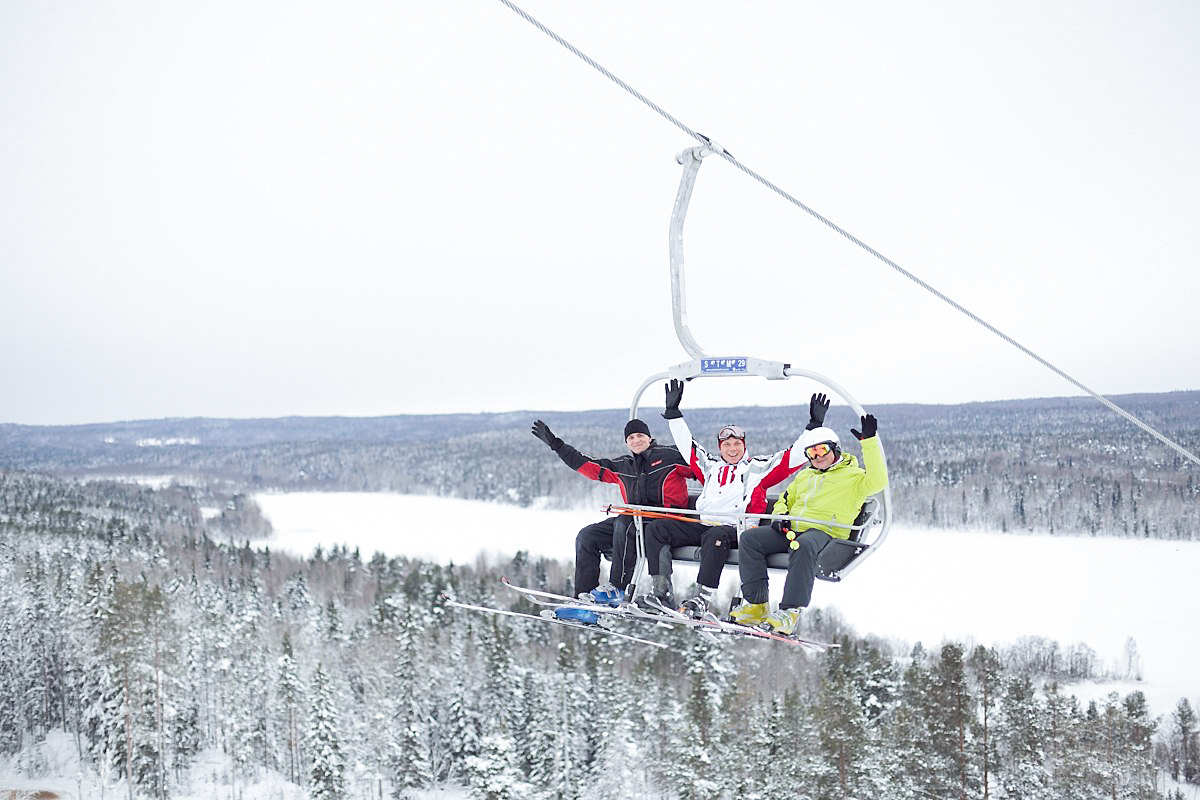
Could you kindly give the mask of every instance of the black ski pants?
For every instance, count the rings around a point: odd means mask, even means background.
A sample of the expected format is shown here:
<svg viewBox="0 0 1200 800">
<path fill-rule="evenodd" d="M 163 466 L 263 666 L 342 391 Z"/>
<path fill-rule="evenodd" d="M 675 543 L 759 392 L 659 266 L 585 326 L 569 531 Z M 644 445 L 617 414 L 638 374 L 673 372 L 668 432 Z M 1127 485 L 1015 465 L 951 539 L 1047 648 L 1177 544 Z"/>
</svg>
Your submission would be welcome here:
<svg viewBox="0 0 1200 800">
<path fill-rule="evenodd" d="M 821 530 L 809 529 L 799 534 L 796 540 L 798 547 L 790 550 L 790 542 L 785 536 L 769 526 L 751 528 L 743 533 L 739 545 L 739 567 L 743 599 L 748 603 L 766 603 L 769 598 L 767 556 L 776 553 L 789 553 L 789 564 L 780 608 L 807 607 L 811 599 L 817 568 L 818 554 L 833 537 Z"/>
<path fill-rule="evenodd" d="M 655 519 L 647 521 L 644 527 L 645 553 L 659 553 L 663 547 L 690 546 L 697 546 L 701 544 L 704 526 L 698 521 L 669 519 Z M 660 559 L 648 559 L 648 570 L 651 575 L 669 574 L 669 570 L 664 570 Z"/>
<path fill-rule="evenodd" d="M 618 589 L 623 589 L 632 579 L 637 553 L 635 537 L 636 529 L 632 519 L 627 516 L 615 516 L 587 526 L 578 532 L 576 539 L 575 580 L 575 594 L 587 593 L 599 586 L 599 576 L 602 556 L 610 557 L 612 561 L 609 572 L 609 582 Z"/>
<path fill-rule="evenodd" d="M 697 580 L 698 584 L 714 589 L 718 587 L 721 574 L 730 549 L 737 546 L 737 533 L 734 525 L 707 526 L 697 521 L 688 521 L 669 519 L 657 519 L 650 522 L 645 528 L 646 553 L 657 552 L 660 547 L 701 546 L 701 559 Z M 661 563 L 656 566 L 656 560 L 649 559 L 649 574 L 663 574 Z"/>
<path fill-rule="evenodd" d="M 575 588 L 576 595 L 589 592 L 598 586 L 602 556 L 611 558 L 609 581 L 614 587 L 624 590 L 633 579 L 637 558 L 636 525 L 633 519 L 627 516 L 616 516 L 587 526 L 580 530 L 576 539 Z M 659 559 L 647 559 L 649 563 L 657 564 L 658 570 L 651 569 L 651 574 L 671 574 L 671 555 L 668 547 L 660 550 L 650 549 L 648 537 L 646 553 L 659 552 Z"/>
</svg>

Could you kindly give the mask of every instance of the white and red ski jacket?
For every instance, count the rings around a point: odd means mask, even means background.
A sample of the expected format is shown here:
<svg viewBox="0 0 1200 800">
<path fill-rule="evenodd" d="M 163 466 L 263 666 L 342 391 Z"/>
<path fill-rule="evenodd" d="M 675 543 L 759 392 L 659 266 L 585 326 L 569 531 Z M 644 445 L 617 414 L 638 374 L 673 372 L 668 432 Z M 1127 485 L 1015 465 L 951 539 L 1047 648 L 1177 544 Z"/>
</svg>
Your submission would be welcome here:
<svg viewBox="0 0 1200 800">
<path fill-rule="evenodd" d="M 803 458 L 799 440 L 790 447 L 769 456 L 746 456 L 736 464 L 727 464 L 718 452 L 715 457 L 694 439 L 684 418 L 680 416 L 667 421 L 678 450 L 687 458 L 694 477 L 703 483 L 703 488 L 697 500 L 696 507 L 702 523 L 712 525 L 737 525 L 739 521 L 733 514 L 744 512 L 752 514 L 767 512 L 767 490 L 799 471 L 807 463 Z M 757 524 L 755 519 L 747 519 L 746 528 Z"/>
</svg>

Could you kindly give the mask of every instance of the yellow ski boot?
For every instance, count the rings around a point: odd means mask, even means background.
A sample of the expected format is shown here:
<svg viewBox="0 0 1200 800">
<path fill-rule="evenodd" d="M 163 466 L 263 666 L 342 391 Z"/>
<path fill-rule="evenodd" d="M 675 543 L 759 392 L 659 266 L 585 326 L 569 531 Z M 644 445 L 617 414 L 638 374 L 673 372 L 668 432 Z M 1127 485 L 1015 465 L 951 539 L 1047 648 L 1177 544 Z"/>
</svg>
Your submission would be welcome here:
<svg viewBox="0 0 1200 800">
<path fill-rule="evenodd" d="M 765 632 L 792 637 L 798 630 L 802 608 L 790 608 L 788 609 L 779 609 L 769 615 L 758 627 Z"/>
<path fill-rule="evenodd" d="M 730 611 L 729 620 L 737 624 L 752 627 L 763 624 L 767 619 L 769 611 L 767 604 L 763 603 L 752 604 L 744 602 Z"/>
</svg>

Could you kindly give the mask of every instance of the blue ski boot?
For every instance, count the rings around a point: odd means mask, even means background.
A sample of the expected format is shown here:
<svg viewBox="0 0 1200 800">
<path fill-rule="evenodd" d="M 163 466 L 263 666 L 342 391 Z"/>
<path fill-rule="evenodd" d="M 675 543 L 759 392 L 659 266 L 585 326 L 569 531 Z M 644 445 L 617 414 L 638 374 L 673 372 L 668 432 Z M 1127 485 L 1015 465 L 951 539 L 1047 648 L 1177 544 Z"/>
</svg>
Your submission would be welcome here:
<svg viewBox="0 0 1200 800">
<path fill-rule="evenodd" d="M 619 606 L 623 598 L 622 592 L 616 588 L 610 583 L 605 583 L 589 592 L 579 594 L 579 599 L 588 602 L 594 603 L 600 605 L 606 605 L 614 608 Z"/>
<path fill-rule="evenodd" d="M 559 620 L 583 624 L 596 625 L 599 623 L 599 615 L 595 612 L 584 608 L 572 607 L 561 607 L 554 610 L 554 617 Z"/>
</svg>

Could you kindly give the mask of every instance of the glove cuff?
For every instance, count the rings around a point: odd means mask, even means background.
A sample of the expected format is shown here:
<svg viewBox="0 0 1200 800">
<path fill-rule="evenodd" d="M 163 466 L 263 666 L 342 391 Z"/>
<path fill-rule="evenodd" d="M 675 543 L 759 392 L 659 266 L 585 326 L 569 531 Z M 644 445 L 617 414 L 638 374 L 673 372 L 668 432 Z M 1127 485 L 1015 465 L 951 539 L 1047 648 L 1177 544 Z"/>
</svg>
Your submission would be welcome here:
<svg viewBox="0 0 1200 800">
<path fill-rule="evenodd" d="M 683 417 L 682 412 L 677 408 L 673 409 L 669 408 L 663 411 L 661 417 L 669 420 Z"/>
</svg>

